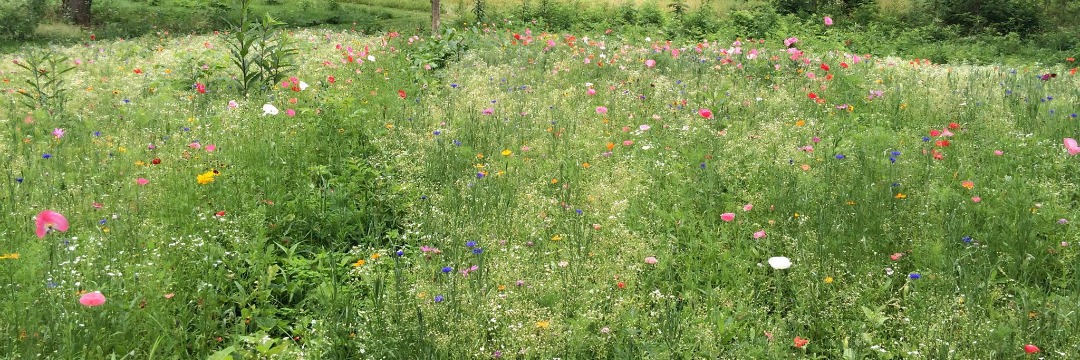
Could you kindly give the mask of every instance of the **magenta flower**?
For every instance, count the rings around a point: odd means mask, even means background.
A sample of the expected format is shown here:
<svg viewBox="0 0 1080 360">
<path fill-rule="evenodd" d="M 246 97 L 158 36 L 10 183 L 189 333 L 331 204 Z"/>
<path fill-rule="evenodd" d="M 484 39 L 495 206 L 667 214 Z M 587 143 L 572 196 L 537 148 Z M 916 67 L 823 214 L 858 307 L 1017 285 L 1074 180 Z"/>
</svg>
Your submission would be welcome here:
<svg viewBox="0 0 1080 360">
<path fill-rule="evenodd" d="M 64 216 L 56 212 L 49 210 L 44 210 L 37 215 L 35 219 L 36 235 L 40 238 L 44 238 L 49 230 L 55 230 L 63 232 L 67 231 L 69 227 L 69 223 Z"/>
<path fill-rule="evenodd" d="M 80 304 L 89 307 L 94 307 L 103 305 L 106 301 L 106 298 L 98 291 L 87 293 L 82 295 L 79 300 Z"/>
<path fill-rule="evenodd" d="M 212 152 L 216 151 L 216 145 L 212 144 L 211 144 L 204 147 L 204 150 L 208 152 Z"/>
<path fill-rule="evenodd" d="M 699 115 L 704 118 L 707 119 L 711 119 L 713 118 L 713 114 L 711 110 L 706 108 L 703 108 L 699 110 Z"/>
<path fill-rule="evenodd" d="M 55 128 L 52 133 L 53 136 L 57 139 L 59 139 L 63 137 L 65 133 L 64 129 L 60 128 Z"/>
<path fill-rule="evenodd" d="M 482 115 L 493 115 L 494 111 L 494 108 L 490 108 L 490 107 L 482 110 Z"/>
<path fill-rule="evenodd" d="M 286 115 L 291 117 L 296 115 L 296 114 L 295 110 L 290 108 L 286 110 Z"/>
<path fill-rule="evenodd" d="M 136 183 L 141 186 L 142 185 L 147 185 L 149 182 L 149 180 L 145 178 L 138 178 L 137 180 L 136 178 Z"/>
<path fill-rule="evenodd" d="M 608 110 L 606 107 L 602 106 L 598 106 L 595 111 L 599 114 L 607 114 Z"/>
<path fill-rule="evenodd" d="M 1063 142 L 1069 155 L 1075 155 L 1080 153 L 1080 147 L 1075 139 L 1069 138 L 1065 138 Z"/>
<path fill-rule="evenodd" d="M 790 38 L 789 38 L 784 41 L 784 45 L 787 47 L 789 47 L 798 42 L 798 40 L 796 37 L 792 37 Z"/>
<path fill-rule="evenodd" d="M 743 206 L 743 210 L 747 212 L 752 210 L 753 208 L 753 204 L 749 203 Z"/>
<path fill-rule="evenodd" d="M 652 59 L 649 59 L 645 61 L 645 64 L 647 68 L 651 68 L 655 67 L 656 63 L 656 61 Z"/>
<path fill-rule="evenodd" d="M 830 16 L 825 16 L 823 20 L 825 26 L 831 26 L 833 25 L 833 21 Z"/>
<path fill-rule="evenodd" d="M 591 96 L 596 94 L 596 90 L 593 88 L 589 88 L 587 91 L 587 95 L 589 95 Z"/>
<path fill-rule="evenodd" d="M 720 215 L 721 220 L 725 221 L 726 222 L 730 222 L 734 220 L 735 218 L 735 214 L 730 212 L 726 213 L 724 213 Z"/>
<path fill-rule="evenodd" d="M 753 234 L 754 239 L 759 239 L 763 238 L 767 236 L 766 232 L 763 230 L 759 230 Z"/>
</svg>

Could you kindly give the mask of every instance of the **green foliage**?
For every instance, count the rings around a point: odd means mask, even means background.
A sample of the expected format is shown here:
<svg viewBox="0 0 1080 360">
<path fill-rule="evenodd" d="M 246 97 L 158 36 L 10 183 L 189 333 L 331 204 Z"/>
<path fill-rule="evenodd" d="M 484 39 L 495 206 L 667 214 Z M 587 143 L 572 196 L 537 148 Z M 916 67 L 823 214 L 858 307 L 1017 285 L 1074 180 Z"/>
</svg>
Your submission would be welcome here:
<svg viewBox="0 0 1080 360">
<path fill-rule="evenodd" d="M 730 14 L 731 21 L 735 28 L 738 36 L 757 38 L 765 38 L 774 28 L 779 20 L 779 17 L 773 9 L 768 6 L 760 5 L 747 10 L 736 10 Z"/>
<path fill-rule="evenodd" d="M 236 78 L 237 88 L 242 95 L 271 88 L 278 82 L 287 77 L 287 72 L 292 71 L 295 67 L 293 59 L 297 51 L 282 28 L 284 24 L 267 15 L 258 20 L 251 20 L 252 16 L 250 5 L 252 0 L 241 0 L 239 25 L 233 25 L 232 36 L 228 44 L 234 69 L 240 72 Z"/>
<path fill-rule="evenodd" d="M 457 30 L 451 27 L 444 27 L 439 35 L 435 37 L 425 39 L 417 46 L 408 53 L 409 60 L 414 70 L 421 72 L 444 68 L 452 59 L 459 58 L 470 47 L 465 35 L 469 32 Z"/>
<path fill-rule="evenodd" d="M 922 5 L 946 25 L 955 25 L 965 29 L 965 34 L 969 35 L 985 31 L 995 34 L 1002 35 L 1014 32 L 1023 35 L 1038 33 L 1043 27 L 1043 21 L 1038 6 L 1039 2 L 1031 0 L 929 0 Z"/>
<path fill-rule="evenodd" d="M 28 85 L 28 90 L 21 90 L 17 93 L 23 96 L 22 103 L 31 109 L 45 109 L 50 114 L 55 115 L 63 112 L 67 98 L 66 93 L 67 92 L 64 75 L 75 68 L 70 62 L 68 58 L 46 50 L 35 49 L 22 59 L 14 61 L 15 65 L 24 70 L 26 77 L 24 84 Z"/>
<path fill-rule="evenodd" d="M 44 15 L 46 8 L 46 0 L 7 0 L 0 3 L 0 39 L 7 39 L 24 40 L 32 37 L 39 22 Z"/>
</svg>

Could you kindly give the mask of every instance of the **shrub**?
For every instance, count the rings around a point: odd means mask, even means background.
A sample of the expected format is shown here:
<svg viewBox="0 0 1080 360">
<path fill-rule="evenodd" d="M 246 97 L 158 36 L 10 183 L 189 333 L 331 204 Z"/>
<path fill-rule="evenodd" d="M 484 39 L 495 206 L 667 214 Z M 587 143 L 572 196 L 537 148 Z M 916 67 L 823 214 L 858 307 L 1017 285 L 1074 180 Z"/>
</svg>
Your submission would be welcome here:
<svg viewBox="0 0 1080 360">
<path fill-rule="evenodd" d="M 44 15 L 46 5 L 44 0 L 7 0 L 0 3 L 0 39 L 11 39 L 20 40 L 27 39 L 33 36 L 36 27 L 38 23 Z"/>
<path fill-rule="evenodd" d="M 778 16 L 774 10 L 767 6 L 757 6 L 748 10 L 738 10 L 731 13 L 731 20 L 739 36 L 758 38 L 763 38 L 771 31 L 778 21 Z"/>
</svg>

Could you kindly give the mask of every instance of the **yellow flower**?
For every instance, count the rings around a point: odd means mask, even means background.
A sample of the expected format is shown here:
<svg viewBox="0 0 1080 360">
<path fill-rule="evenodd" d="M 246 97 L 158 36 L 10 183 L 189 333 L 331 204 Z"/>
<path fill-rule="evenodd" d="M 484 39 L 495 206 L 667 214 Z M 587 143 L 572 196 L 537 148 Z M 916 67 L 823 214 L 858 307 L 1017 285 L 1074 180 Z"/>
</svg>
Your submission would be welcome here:
<svg viewBox="0 0 1080 360">
<path fill-rule="evenodd" d="M 550 184 L 556 184 L 558 183 L 558 179 L 557 178 L 553 178 L 550 182 L 552 183 Z"/>
<path fill-rule="evenodd" d="M 214 181 L 214 177 L 218 174 L 213 170 L 206 172 L 197 176 L 197 180 L 198 184 L 203 185 L 209 184 Z"/>
<path fill-rule="evenodd" d="M 8 253 L 10 254 L 6 254 L 0 255 L 0 260 L 9 259 L 15 260 L 19 259 L 20 255 L 19 253 Z"/>
<path fill-rule="evenodd" d="M 374 253 L 371 255 L 371 259 L 378 259 L 381 255 L 378 253 Z"/>
<path fill-rule="evenodd" d="M 551 240 L 554 241 L 558 241 L 563 239 L 564 238 L 560 235 L 562 234 L 557 234 L 553 236 L 552 236 Z"/>
<path fill-rule="evenodd" d="M 351 265 L 355 268 L 356 267 L 364 266 L 363 265 L 367 262 L 363 259 L 360 259 Z"/>
<path fill-rule="evenodd" d="M 797 127 L 801 127 L 805 125 L 805 120 L 800 119 L 795 122 L 795 126 Z"/>
<path fill-rule="evenodd" d="M 546 320 L 541 320 L 543 321 L 537 321 L 536 323 L 536 327 L 539 329 L 548 329 L 550 326 L 550 321 Z"/>
<path fill-rule="evenodd" d="M 582 165 L 583 168 L 587 169 L 591 166 L 588 162 L 584 162 Z"/>
<path fill-rule="evenodd" d="M 895 196 L 896 199 L 904 199 L 908 196 L 902 193 L 897 193 Z"/>
<path fill-rule="evenodd" d="M 509 156 L 513 153 L 508 149 L 504 149 L 501 153 L 501 155 L 505 156 Z"/>
<path fill-rule="evenodd" d="M 831 276 L 827 276 L 824 278 L 824 282 L 827 284 L 830 284 L 834 282 L 834 280 Z"/>
</svg>

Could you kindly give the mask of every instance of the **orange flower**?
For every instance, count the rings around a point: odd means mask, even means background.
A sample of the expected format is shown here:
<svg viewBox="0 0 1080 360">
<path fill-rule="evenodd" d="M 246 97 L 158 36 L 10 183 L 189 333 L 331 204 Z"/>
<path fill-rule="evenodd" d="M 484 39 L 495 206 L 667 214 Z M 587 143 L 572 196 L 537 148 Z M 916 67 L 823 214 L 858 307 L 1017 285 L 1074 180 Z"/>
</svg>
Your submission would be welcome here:
<svg viewBox="0 0 1080 360">
<path fill-rule="evenodd" d="M 973 182 L 969 180 L 966 180 L 961 182 L 961 186 L 969 190 L 973 189 L 974 188 L 974 184 Z"/>
<path fill-rule="evenodd" d="M 608 142 L 606 145 L 606 147 L 608 151 L 612 151 L 615 145 L 613 142 Z"/>
<path fill-rule="evenodd" d="M 794 339 L 794 346 L 797 348 L 804 348 L 809 342 L 809 340 L 796 336 Z"/>
</svg>

